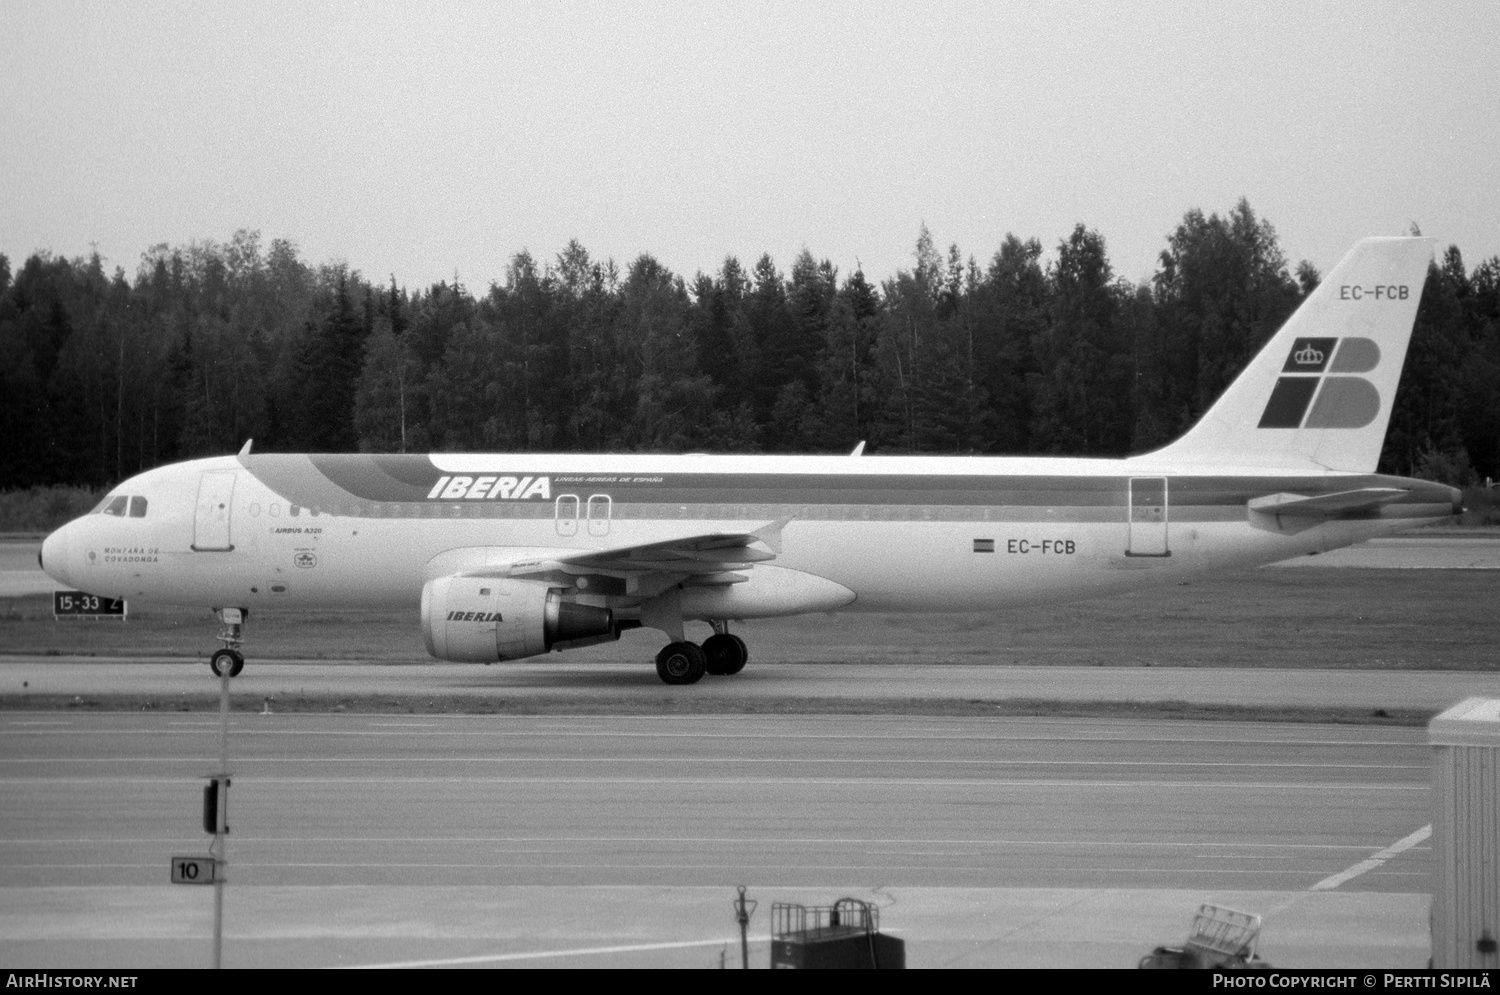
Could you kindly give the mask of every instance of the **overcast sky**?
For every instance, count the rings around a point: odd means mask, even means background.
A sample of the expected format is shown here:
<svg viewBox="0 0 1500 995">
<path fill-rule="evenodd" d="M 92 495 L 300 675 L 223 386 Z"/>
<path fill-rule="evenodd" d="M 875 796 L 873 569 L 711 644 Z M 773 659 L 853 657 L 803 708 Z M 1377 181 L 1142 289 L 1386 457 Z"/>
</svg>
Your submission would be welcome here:
<svg viewBox="0 0 1500 995">
<path fill-rule="evenodd" d="M 520 248 L 549 261 L 572 239 L 622 265 L 646 251 L 686 278 L 735 254 L 748 266 L 765 251 L 785 270 L 803 246 L 848 274 L 859 261 L 873 280 L 910 266 L 919 225 L 985 263 L 1009 231 L 1053 247 L 1080 221 L 1104 234 L 1117 274 L 1140 281 L 1187 208 L 1226 213 L 1241 195 L 1276 226 L 1289 261 L 1307 258 L 1325 272 L 1357 237 L 1420 230 L 1461 248 L 1470 267 L 1500 247 L 1500 3 L 1128 4 L 552 4 L 65 3 L 0 0 L 0 246 L 14 269 L 38 248 L 71 257 L 96 251 L 131 274 L 151 244 L 226 239 L 239 227 L 293 240 L 311 263 L 342 260 L 371 277 L 417 288 L 455 277 L 482 291 Z"/>
</svg>

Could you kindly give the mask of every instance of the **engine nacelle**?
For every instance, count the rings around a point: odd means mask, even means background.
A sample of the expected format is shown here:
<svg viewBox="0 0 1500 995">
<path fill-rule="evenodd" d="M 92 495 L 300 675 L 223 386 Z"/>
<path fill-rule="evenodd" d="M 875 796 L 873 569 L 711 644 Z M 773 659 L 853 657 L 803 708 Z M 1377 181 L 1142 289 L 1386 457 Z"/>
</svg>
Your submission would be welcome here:
<svg viewBox="0 0 1500 995">
<path fill-rule="evenodd" d="M 565 601 L 546 583 L 522 580 L 479 578 L 454 575 L 434 579 L 425 585 L 422 596 L 422 628 L 427 648 L 432 657 L 455 662 L 492 662 L 519 659 L 544 653 L 559 644 L 577 646 L 619 638 L 610 609 Z"/>
</svg>

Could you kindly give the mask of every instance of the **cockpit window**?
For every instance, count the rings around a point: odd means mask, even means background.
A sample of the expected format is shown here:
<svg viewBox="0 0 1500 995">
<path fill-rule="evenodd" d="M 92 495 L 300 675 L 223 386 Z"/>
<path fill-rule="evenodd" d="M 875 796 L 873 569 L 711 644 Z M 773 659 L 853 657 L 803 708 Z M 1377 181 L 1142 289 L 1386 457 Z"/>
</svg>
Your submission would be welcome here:
<svg viewBox="0 0 1500 995">
<path fill-rule="evenodd" d="M 130 497 L 129 512 L 129 516 L 136 518 L 145 517 L 147 510 L 147 498 L 139 496 Z"/>
<path fill-rule="evenodd" d="M 123 517 L 127 511 L 128 496 L 118 495 L 109 500 L 100 507 L 99 511 L 104 514 L 112 515 L 118 517 Z"/>
</svg>

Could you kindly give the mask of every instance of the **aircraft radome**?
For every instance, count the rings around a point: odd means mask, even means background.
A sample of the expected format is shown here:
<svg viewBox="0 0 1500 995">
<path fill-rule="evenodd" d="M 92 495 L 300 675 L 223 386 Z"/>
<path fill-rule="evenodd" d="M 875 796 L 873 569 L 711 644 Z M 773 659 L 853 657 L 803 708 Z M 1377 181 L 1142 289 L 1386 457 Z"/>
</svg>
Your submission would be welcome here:
<svg viewBox="0 0 1500 995">
<path fill-rule="evenodd" d="M 441 660 L 492 663 L 618 639 L 622 630 L 644 626 L 667 634 L 656 670 L 669 685 L 741 670 L 748 650 L 730 622 L 813 612 L 997 612 L 1014 605 L 1169 583 L 1202 571 L 1272 562 L 1451 517 L 1462 507 L 1453 487 L 1374 473 L 1432 251 L 1428 238 L 1371 238 L 1357 243 L 1191 430 L 1157 452 L 1125 458 L 454 454 L 407 455 L 239 454 L 155 468 L 123 482 L 91 513 L 68 523 L 44 540 L 41 565 L 54 579 L 93 594 L 217 609 L 224 646 L 210 658 L 215 673 L 239 673 L 242 618 L 260 607 L 418 609 L 427 649 Z M 714 632 L 699 645 L 685 636 L 688 622 L 707 622 Z"/>
</svg>

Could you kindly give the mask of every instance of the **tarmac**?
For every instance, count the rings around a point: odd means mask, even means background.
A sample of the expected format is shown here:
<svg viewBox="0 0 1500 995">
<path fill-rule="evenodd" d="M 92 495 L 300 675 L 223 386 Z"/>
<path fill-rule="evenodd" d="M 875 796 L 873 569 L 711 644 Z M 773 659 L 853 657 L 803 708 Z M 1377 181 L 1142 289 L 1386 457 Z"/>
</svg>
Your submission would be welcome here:
<svg viewBox="0 0 1500 995">
<path fill-rule="evenodd" d="M 401 716 L 236 714 L 229 725 L 230 796 L 224 958 L 229 967 L 740 966 L 731 902 L 742 884 L 759 907 L 750 922 L 751 966 L 767 967 L 772 902 L 827 905 L 846 895 L 877 905 L 882 928 L 904 939 L 911 967 L 1130 967 L 1157 945 L 1181 943 L 1202 902 L 1262 915 L 1261 954 L 1276 967 L 1419 968 L 1427 959 L 1429 757 L 1423 730 L 1251 723 L 848 716 Z M 0 725 L 0 962 L 11 968 L 206 967 L 212 932 L 212 889 L 168 884 L 169 858 L 206 852 L 197 806 L 202 776 L 218 764 L 215 715 L 6 713 Z"/>
<path fill-rule="evenodd" d="M 636 663 L 594 663 L 545 658 L 490 666 L 446 663 L 374 664 L 346 661 L 251 660 L 233 684 L 235 699 L 266 703 L 268 710 L 287 709 L 299 698 L 352 708 L 373 698 L 399 699 L 412 707 L 443 700 L 503 703 L 512 709 L 526 703 L 575 711 L 659 710 L 668 706 L 699 713 L 715 708 L 807 711 L 809 701 L 864 707 L 888 701 L 892 710 L 909 709 L 919 702 L 1063 702 L 1170 703 L 1267 708 L 1340 708 L 1366 712 L 1439 711 L 1468 696 L 1500 694 L 1500 679 L 1494 672 L 1426 671 L 1033 666 L 938 663 L 905 666 L 886 663 L 753 663 L 734 677 L 707 677 L 691 687 L 665 687 L 651 667 Z M 133 707 L 170 708 L 187 696 L 217 695 L 217 683 L 200 657 L 169 660 L 84 657 L 0 656 L 0 692 L 15 705 L 24 697 L 99 699 L 129 695 Z"/>
<path fill-rule="evenodd" d="M 1179 944 L 1203 901 L 1263 915 L 1260 953 L 1280 967 L 1411 968 L 1426 964 L 1430 879 L 1428 753 L 1421 728 L 996 716 L 745 714 L 745 709 L 837 702 L 871 705 L 1030 699 L 1378 710 L 1443 708 L 1466 696 L 1499 692 L 1492 673 L 1140 667 L 905 666 L 814 662 L 752 664 L 743 674 L 666 690 L 639 664 L 527 662 L 498 666 L 253 659 L 232 690 L 263 707 L 231 717 L 232 821 L 225 943 L 226 966 L 463 967 L 739 967 L 739 941 L 728 906 L 739 883 L 762 905 L 750 925 L 750 966 L 768 966 L 770 902 L 828 903 L 847 894 L 880 907 L 882 927 L 906 940 L 912 967 L 1130 967 L 1156 944 Z M 196 824 L 200 777 L 216 763 L 217 717 L 175 711 L 173 702 L 217 690 L 200 660 L 9 656 L 0 661 L 0 695 L 152 699 L 150 712 L 13 711 L 0 714 L 0 962 L 11 968 L 205 966 L 209 961 L 212 890 L 166 884 L 168 857 L 207 850 Z M 1270 568 L 1500 569 L 1500 530 L 1391 538 Z M 548 715 L 278 714 L 290 698 L 507 698 L 553 709 Z M 53 584 L 33 567 L 36 543 L 0 542 L 0 598 L 46 593 Z M 569 715 L 555 710 L 658 703 L 692 696 L 698 715 Z"/>
</svg>

